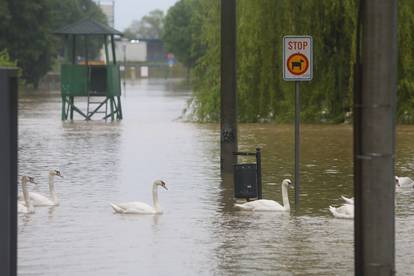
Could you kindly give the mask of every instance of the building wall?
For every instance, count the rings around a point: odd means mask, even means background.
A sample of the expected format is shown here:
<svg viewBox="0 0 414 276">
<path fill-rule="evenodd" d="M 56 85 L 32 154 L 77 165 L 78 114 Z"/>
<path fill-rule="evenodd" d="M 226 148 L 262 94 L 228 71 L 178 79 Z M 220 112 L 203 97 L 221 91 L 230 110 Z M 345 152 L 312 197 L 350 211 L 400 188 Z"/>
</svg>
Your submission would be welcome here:
<svg viewBox="0 0 414 276">
<path fill-rule="evenodd" d="M 147 61 L 154 62 L 164 62 L 166 59 L 166 54 L 164 51 L 164 46 L 162 40 L 156 39 L 152 39 L 154 40 L 148 40 L 146 41 L 147 45 Z"/>
<path fill-rule="evenodd" d="M 108 25 L 113 28 L 114 28 L 115 19 L 114 18 L 114 14 L 115 2 L 113 1 L 109 2 L 105 1 L 97 1 L 97 4 L 101 9 L 106 16 L 107 17 Z"/>
<path fill-rule="evenodd" d="M 145 42 L 140 41 L 139 43 L 135 42 L 126 42 L 126 59 L 127 62 L 143 62 L 147 61 L 147 43 Z M 125 42 L 119 41 L 117 41 L 115 45 L 116 47 L 116 56 L 118 61 L 121 62 L 124 60 L 124 56 L 123 45 Z"/>
</svg>

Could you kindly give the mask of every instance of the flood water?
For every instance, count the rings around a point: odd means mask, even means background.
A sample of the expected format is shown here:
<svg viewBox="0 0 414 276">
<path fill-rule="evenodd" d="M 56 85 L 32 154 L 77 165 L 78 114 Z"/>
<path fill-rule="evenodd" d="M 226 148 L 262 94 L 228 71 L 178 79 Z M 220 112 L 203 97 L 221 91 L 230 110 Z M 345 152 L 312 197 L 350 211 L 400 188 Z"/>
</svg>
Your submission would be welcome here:
<svg viewBox="0 0 414 276">
<path fill-rule="evenodd" d="M 332 218 L 327 206 L 339 204 L 341 195 L 352 196 L 352 130 L 350 125 L 302 125 L 302 200 L 300 213 L 256 213 L 238 212 L 233 209 L 233 189 L 222 183 L 220 175 L 219 154 L 219 126 L 215 124 L 200 124 L 185 122 L 179 118 L 191 93 L 173 80 L 144 80 L 128 84 L 126 97 L 122 96 L 124 111 L 124 121 L 116 122 L 97 120 L 86 122 L 78 118 L 73 122 L 61 122 L 60 117 L 60 99 L 58 95 L 20 96 L 19 133 L 19 173 L 34 176 L 39 184 L 37 190 L 47 195 L 47 170 L 60 169 L 65 178 L 55 180 L 60 203 L 57 207 L 37 207 L 35 214 L 18 216 L 18 275 L 24 275 L 305 275 L 352 275 L 354 267 L 353 236 L 353 221 Z M 289 125 L 257 124 L 242 124 L 240 128 L 240 150 L 253 151 L 258 146 L 263 149 L 262 163 L 263 167 L 264 197 L 281 202 L 280 183 L 285 178 L 293 178 L 293 128 Z M 404 189 L 396 193 L 396 261 L 397 275 L 411 275 L 414 268 L 414 190 Z M 170 190 L 159 190 L 160 204 L 165 212 L 161 215 L 114 215 L 109 203 L 139 200 L 152 204 L 152 182 L 156 179 L 164 180 Z M 397 132 L 397 175 L 414 177 L 414 126 L 400 126 Z M 288 192 L 292 204 L 294 197 L 293 191 Z"/>
</svg>

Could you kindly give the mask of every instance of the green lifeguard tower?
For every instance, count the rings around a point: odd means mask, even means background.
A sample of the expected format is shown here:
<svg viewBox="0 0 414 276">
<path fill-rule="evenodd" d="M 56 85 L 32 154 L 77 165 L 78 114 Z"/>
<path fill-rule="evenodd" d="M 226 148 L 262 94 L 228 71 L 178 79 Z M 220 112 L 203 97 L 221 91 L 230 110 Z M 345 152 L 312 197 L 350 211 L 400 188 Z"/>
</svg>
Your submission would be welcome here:
<svg viewBox="0 0 414 276">
<path fill-rule="evenodd" d="M 62 107 L 61 116 L 62 120 L 73 119 L 74 111 L 81 115 L 86 120 L 90 120 L 92 116 L 99 113 L 104 114 L 103 119 L 119 120 L 122 119 L 121 95 L 120 72 L 116 60 L 114 36 L 122 36 L 122 33 L 108 26 L 90 19 L 84 19 L 77 22 L 59 29 L 55 33 L 64 36 L 65 47 L 64 54 L 65 60 L 61 67 L 61 85 Z M 94 42 L 95 50 L 104 46 L 105 56 L 105 60 L 101 61 L 91 60 L 91 54 L 88 50 L 88 43 Z M 75 97 L 86 97 L 86 111 L 82 111 L 80 107 L 75 105 Z M 111 56 L 110 58 L 108 47 L 109 42 L 111 47 Z M 110 109 L 108 113 L 108 103 Z"/>
</svg>

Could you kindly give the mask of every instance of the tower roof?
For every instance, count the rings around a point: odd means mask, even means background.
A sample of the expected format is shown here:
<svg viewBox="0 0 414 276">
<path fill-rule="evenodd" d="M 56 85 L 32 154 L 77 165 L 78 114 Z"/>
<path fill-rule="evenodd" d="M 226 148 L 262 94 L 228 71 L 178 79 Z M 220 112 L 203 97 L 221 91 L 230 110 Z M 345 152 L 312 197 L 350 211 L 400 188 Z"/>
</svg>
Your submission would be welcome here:
<svg viewBox="0 0 414 276">
<path fill-rule="evenodd" d="M 119 31 L 111 27 L 93 20 L 93 19 L 86 18 L 79 21 L 69 25 L 57 29 L 54 33 L 59 34 L 85 35 L 117 35 L 122 36 L 123 34 Z"/>
</svg>

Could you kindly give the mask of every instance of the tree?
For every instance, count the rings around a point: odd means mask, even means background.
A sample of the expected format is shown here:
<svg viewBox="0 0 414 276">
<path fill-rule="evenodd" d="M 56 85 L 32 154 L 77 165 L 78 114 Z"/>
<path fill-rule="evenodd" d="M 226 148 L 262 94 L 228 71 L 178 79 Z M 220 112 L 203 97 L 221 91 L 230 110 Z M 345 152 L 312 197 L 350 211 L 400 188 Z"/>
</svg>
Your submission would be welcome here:
<svg viewBox="0 0 414 276">
<path fill-rule="evenodd" d="M 8 49 L 11 59 L 17 60 L 17 64 L 22 70 L 22 76 L 27 82 L 33 84 L 36 88 L 40 78 L 49 70 L 51 58 L 49 53 L 53 52 L 53 38 L 48 28 L 50 25 L 50 4 L 49 0 L 30 1 L 18 0 L 8 0 L 7 2 L 10 15 L 10 19 L 8 23 L 7 28 L 2 36 L 0 44 L 0 49 Z"/>
<path fill-rule="evenodd" d="M 107 19 L 100 8 L 96 4 L 94 1 L 88 0 L 51 0 L 51 24 L 50 28 L 52 31 L 80 20 L 84 18 L 90 18 L 107 25 Z M 93 38 L 88 40 L 88 54 L 89 58 L 94 58 L 98 55 L 103 43 L 103 38 L 96 39 L 94 36 Z M 83 56 L 85 55 L 84 50 L 84 37 L 79 36 L 76 43 L 77 54 Z M 61 36 L 54 36 L 55 41 L 55 45 L 59 52 L 63 52 L 64 43 Z"/>
<path fill-rule="evenodd" d="M 0 67 L 17 67 L 17 65 L 16 61 L 11 60 L 10 56 L 9 55 L 7 50 L 5 49 L 1 51 L 0 52 Z"/>
<path fill-rule="evenodd" d="M 188 68 L 192 68 L 195 64 L 196 60 L 201 56 L 205 49 L 197 42 L 201 39 L 196 37 L 201 33 L 201 18 L 199 15 L 201 11 L 199 7 L 201 7 L 199 1 L 191 0 L 179 0 L 174 6 L 169 9 L 165 19 L 164 31 L 162 38 L 165 44 L 166 50 L 172 52 L 176 56 L 177 60 L 184 64 Z"/>
<path fill-rule="evenodd" d="M 1 45 L 5 42 L 1 37 L 3 37 L 7 30 L 8 26 L 9 26 L 11 17 L 10 12 L 8 6 L 8 2 L 6 1 L 0 1 L 0 23 L 1 21 L 0 28 L 0 35 L 1 33 L 0 39 L 0 49 L 4 49 L 4 46 L 6 45 Z"/>
<path fill-rule="evenodd" d="M 414 123 L 414 50 L 413 46 L 414 41 L 414 37 L 413 33 L 414 29 L 414 2 L 407 0 L 402 0 L 398 2 L 398 9 L 399 13 L 398 24 L 398 74 L 397 107 L 397 117 L 400 122 L 410 123 Z"/>
<path fill-rule="evenodd" d="M 331 0 L 322 1 L 318 0 L 301 1 L 297 0 L 282 0 L 276 1 L 260 0 L 256 1 L 246 0 L 238 0 L 237 5 L 237 45 L 238 119 L 242 122 L 252 122 L 273 120 L 286 122 L 293 118 L 294 108 L 294 95 L 291 84 L 282 80 L 282 36 L 289 34 L 311 34 L 314 39 L 314 78 L 312 82 L 302 84 L 307 92 L 302 94 L 302 120 L 310 122 L 319 122 L 323 120 L 338 122 L 343 120 L 345 111 L 349 110 L 352 91 L 352 67 L 355 57 L 355 28 L 356 8 L 354 0 L 347 1 Z M 219 117 L 220 41 L 219 33 L 220 21 L 220 0 L 201 0 L 201 9 L 196 7 L 201 17 L 201 30 L 199 36 L 192 36 L 192 45 L 207 45 L 206 50 L 194 63 L 194 98 L 192 102 L 197 118 L 202 121 L 216 121 Z"/>
<path fill-rule="evenodd" d="M 0 27 L 0 51 L 7 49 L 11 59 L 17 61 L 17 65 L 22 69 L 22 77 L 27 83 L 32 85 L 37 88 L 39 81 L 50 69 L 53 60 L 57 53 L 57 49 L 61 46 L 61 41 L 52 33 L 55 29 L 64 25 L 71 23 L 84 17 L 91 17 L 102 21 L 105 17 L 98 6 L 91 0 L 39 0 L 35 1 L 15 0 L 4 0 L 0 2 L 0 19 L 2 23 Z"/>
<path fill-rule="evenodd" d="M 142 17 L 141 20 L 134 20 L 129 27 L 125 29 L 124 34 L 127 38 L 132 39 L 160 39 L 163 28 L 164 13 L 160 10 L 152 10 L 149 14 Z"/>
</svg>

